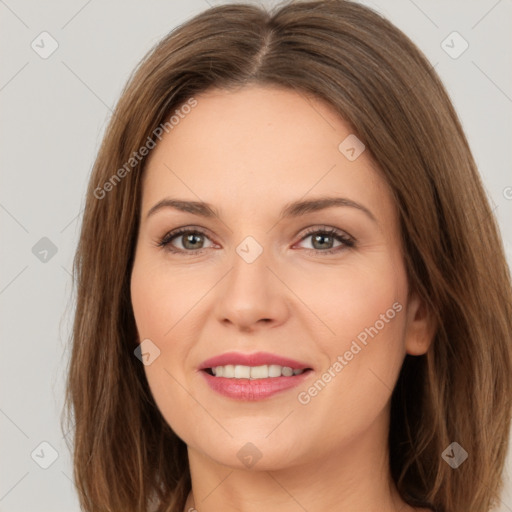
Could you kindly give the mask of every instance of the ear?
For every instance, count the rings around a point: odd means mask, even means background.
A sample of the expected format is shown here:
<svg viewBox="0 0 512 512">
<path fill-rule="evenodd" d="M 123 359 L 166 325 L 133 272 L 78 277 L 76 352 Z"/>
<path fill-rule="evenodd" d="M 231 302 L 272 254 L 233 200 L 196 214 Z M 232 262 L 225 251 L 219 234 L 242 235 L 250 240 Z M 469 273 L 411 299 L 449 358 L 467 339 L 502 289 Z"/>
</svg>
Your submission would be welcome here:
<svg viewBox="0 0 512 512">
<path fill-rule="evenodd" d="M 407 309 L 407 320 L 405 336 L 405 343 L 406 353 L 410 355 L 422 355 L 427 352 L 433 340 L 437 327 L 436 322 L 432 313 L 423 300 L 414 291 L 409 298 Z"/>
</svg>

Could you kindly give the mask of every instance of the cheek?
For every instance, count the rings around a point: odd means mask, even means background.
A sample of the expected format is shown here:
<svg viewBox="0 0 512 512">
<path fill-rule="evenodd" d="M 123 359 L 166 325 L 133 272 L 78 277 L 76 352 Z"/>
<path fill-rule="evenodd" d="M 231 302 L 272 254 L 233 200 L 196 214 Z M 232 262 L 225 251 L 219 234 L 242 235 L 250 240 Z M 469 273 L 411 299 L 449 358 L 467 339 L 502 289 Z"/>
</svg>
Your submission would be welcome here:
<svg viewBox="0 0 512 512">
<path fill-rule="evenodd" d="M 319 421 L 317 428 L 321 427 L 323 412 L 329 411 L 329 415 L 342 418 L 348 431 L 356 431 L 359 426 L 368 424 L 387 403 L 399 373 L 405 354 L 406 297 L 407 293 L 405 269 L 394 264 L 395 260 L 384 256 L 380 258 L 375 258 L 372 265 L 346 268 L 337 273 L 330 271 L 328 278 L 316 280 L 318 286 L 308 289 L 308 305 L 329 329 L 322 329 L 327 334 L 317 337 L 319 351 L 325 356 L 318 380 L 312 387 L 299 390 L 304 393 L 299 400 Z M 304 281 L 301 293 L 305 293 L 307 283 Z"/>
<path fill-rule="evenodd" d="M 189 314 L 205 291 L 195 283 L 192 287 L 192 275 L 185 271 L 169 271 L 161 265 L 156 265 L 142 255 L 135 262 L 131 278 L 131 301 L 140 341 L 148 339 L 158 347 L 159 355 L 152 363 L 143 367 L 153 397 L 160 412 L 177 435 L 187 442 L 191 442 L 191 436 L 194 429 L 189 422 L 192 415 L 198 420 L 192 425 L 204 423 L 204 414 L 199 410 L 194 410 L 195 401 L 191 403 L 187 378 L 192 369 L 186 367 L 187 356 L 194 341 L 190 337 L 186 328 Z M 176 411 L 188 410 L 188 414 L 176 414 Z M 210 425 L 212 429 L 216 426 Z"/>
<path fill-rule="evenodd" d="M 380 282 L 375 279 L 360 279 L 356 274 L 346 279 L 347 290 L 337 294 L 337 308 L 338 314 L 334 322 L 334 329 L 337 334 L 338 342 L 334 348 L 338 351 L 343 349 L 349 350 L 353 341 L 357 341 L 362 347 L 374 346 L 385 359 L 391 357 L 401 343 L 401 334 L 405 317 L 404 312 L 404 295 L 398 291 L 396 280 L 388 274 L 389 279 Z M 333 296 L 332 304 L 336 301 Z"/>
<path fill-rule="evenodd" d="M 368 329 L 375 333 L 375 325 L 378 332 L 375 338 L 386 339 L 380 346 L 401 342 L 401 334 L 405 315 L 399 314 L 397 310 L 405 311 L 405 302 L 407 294 L 407 283 L 405 270 L 400 263 L 399 255 L 391 254 L 383 250 L 367 257 L 355 259 L 345 265 L 341 265 L 336 269 L 332 267 L 317 268 L 313 280 L 311 272 L 297 272 L 293 278 L 294 292 L 303 299 L 318 320 L 317 325 L 321 328 L 313 335 L 322 345 L 322 350 L 334 357 L 350 348 L 350 342 L 359 336 L 364 342 L 365 336 L 369 338 Z M 287 276 L 291 282 L 293 277 Z"/>
<path fill-rule="evenodd" d="M 193 307 L 200 297 L 200 290 L 192 274 L 185 269 L 175 269 L 171 271 L 162 263 L 155 264 L 151 258 L 142 256 L 137 260 L 136 258 L 131 278 L 131 297 L 134 314 L 138 330 L 141 337 L 163 340 L 171 337 L 174 329 Z"/>
</svg>

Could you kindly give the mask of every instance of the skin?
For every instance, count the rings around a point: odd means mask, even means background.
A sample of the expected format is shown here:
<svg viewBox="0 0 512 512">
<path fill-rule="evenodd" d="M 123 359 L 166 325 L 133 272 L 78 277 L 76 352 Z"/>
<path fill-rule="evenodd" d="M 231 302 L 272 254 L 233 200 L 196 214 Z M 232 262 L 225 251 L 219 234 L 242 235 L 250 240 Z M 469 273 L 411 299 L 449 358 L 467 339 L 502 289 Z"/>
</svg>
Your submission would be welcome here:
<svg viewBox="0 0 512 512">
<path fill-rule="evenodd" d="M 198 105 L 170 131 L 150 154 L 142 186 L 142 212 L 131 283 L 132 303 L 140 340 L 149 339 L 160 349 L 160 356 L 144 368 L 154 399 L 167 422 L 187 445 L 193 487 L 184 511 L 194 507 L 201 512 L 223 511 L 404 511 L 415 510 L 400 499 L 389 474 L 387 442 L 390 398 L 406 353 L 419 356 L 428 350 L 434 328 L 422 302 L 409 290 L 403 259 L 397 213 L 387 185 L 367 151 L 351 162 L 337 148 L 352 130 L 325 102 L 287 89 L 252 85 L 233 91 L 213 89 L 196 97 Z M 212 392 L 197 368 L 205 359 L 230 351 L 250 353 L 264 351 L 306 362 L 314 369 L 303 385 L 260 401 L 238 401 Z M 396 302 L 403 307 L 306 405 L 299 402 L 297 393 L 308 390 L 366 328 L 374 325 Z M 291 201 L 317 198 L 325 195 L 349 198 L 370 210 L 375 220 L 356 207 L 334 207 L 279 221 L 280 208 Z M 148 216 L 149 209 L 166 197 L 210 203 L 220 217 L 207 218 L 165 207 Z M 187 235 L 174 238 L 172 245 L 183 254 L 174 254 L 157 244 L 167 233 L 179 227 L 202 228 L 206 233 L 187 246 Z M 357 240 L 351 248 L 332 238 L 315 243 L 314 234 L 304 238 L 307 228 L 336 228 Z M 263 252 L 250 264 L 235 251 L 247 236 L 254 237 Z M 236 454 L 250 441 L 262 456 L 255 465 L 248 469 Z M 342 246 L 338 253 L 326 255 L 321 252 Z"/>
</svg>

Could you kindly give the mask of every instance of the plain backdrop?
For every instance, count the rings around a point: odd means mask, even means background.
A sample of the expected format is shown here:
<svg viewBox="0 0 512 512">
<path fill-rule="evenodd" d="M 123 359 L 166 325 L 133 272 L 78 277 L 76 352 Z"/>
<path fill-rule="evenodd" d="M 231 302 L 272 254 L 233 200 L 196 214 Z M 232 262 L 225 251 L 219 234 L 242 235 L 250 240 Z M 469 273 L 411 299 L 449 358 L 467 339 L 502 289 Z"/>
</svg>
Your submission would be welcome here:
<svg viewBox="0 0 512 512">
<path fill-rule="evenodd" d="M 129 74 L 147 51 L 174 27 L 212 5 L 223 3 L 210 0 L 123 0 L 47 0 L 0 0 L 0 33 L 2 64 L 0 72 L 1 136 L 0 218 L 2 238 L 0 249 L 0 292 L 2 357 L 0 361 L 0 461 L 0 512 L 72 512 L 80 510 L 71 480 L 71 464 L 60 423 L 72 312 L 70 272 L 78 235 L 86 183 L 107 122 Z M 504 237 L 509 263 L 512 259 L 512 171 L 511 166 L 512 120 L 512 0 L 437 1 L 433 0 L 377 0 L 365 2 L 396 24 L 423 50 L 443 80 L 465 129 Z M 499 511 L 512 511 L 511 458 L 509 454 L 507 484 Z"/>
</svg>

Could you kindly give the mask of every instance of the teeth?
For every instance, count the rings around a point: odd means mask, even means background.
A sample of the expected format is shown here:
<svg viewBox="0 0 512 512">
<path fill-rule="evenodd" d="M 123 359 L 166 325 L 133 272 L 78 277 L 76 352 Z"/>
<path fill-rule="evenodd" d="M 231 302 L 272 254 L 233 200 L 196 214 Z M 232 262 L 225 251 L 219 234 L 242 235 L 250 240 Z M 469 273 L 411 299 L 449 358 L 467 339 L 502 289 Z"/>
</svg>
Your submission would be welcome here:
<svg viewBox="0 0 512 512">
<path fill-rule="evenodd" d="M 293 369 L 289 367 L 277 365 L 264 365 L 252 367 L 241 365 L 226 365 L 211 368 L 212 373 L 217 377 L 233 378 L 240 379 L 263 379 L 271 377 L 279 377 L 283 376 L 287 377 L 301 374 L 305 370 L 299 369 Z"/>
<path fill-rule="evenodd" d="M 268 368 L 268 377 L 280 377 L 282 373 L 282 367 L 278 365 L 269 365 Z"/>
<path fill-rule="evenodd" d="M 292 376 L 293 374 L 293 369 L 289 367 L 283 367 L 282 370 L 282 375 L 285 376 Z"/>
<path fill-rule="evenodd" d="M 244 368 L 249 368 L 250 372 L 250 378 L 255 379 L 267 378 L 268 376 L 268 368 L 265 364 L 261 366 L 253 367 L 246 367 Z"/>
<path fill-rule="evenodd" d="M 235 366 L 234 377 L 237 378 L 250 378 L 251 368 L 247 366 L 237 365 Z"/>
</svg>

